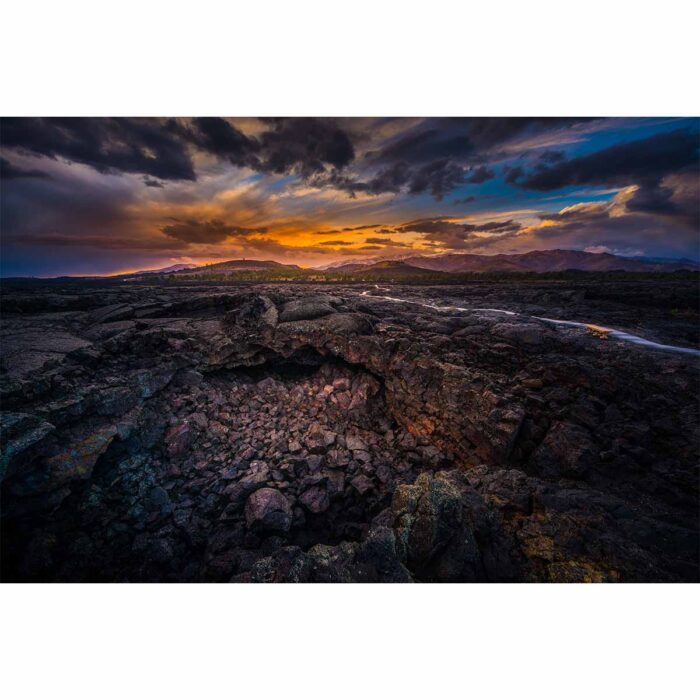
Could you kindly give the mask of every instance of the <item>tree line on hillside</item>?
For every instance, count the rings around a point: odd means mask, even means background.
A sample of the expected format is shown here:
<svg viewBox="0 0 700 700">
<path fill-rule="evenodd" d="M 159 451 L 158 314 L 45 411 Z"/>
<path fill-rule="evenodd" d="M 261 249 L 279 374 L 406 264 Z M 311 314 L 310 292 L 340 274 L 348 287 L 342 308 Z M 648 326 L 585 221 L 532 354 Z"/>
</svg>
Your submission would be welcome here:
<svg viewBox="0 0 700 700">
<path fill-rule="evenodd" d="M 146 279 L 137 280 L 150 284 L 166 285 L 199 282 L 314 282 L 351 284 L 360 283 L 421 284 L 459 284 L 475 282 L 582 281 L 627 281 L 660 279 L 695 280 L 700 281 L 700 271 L 650 272 L 638 272 L 616 271 L 596 272 L 572 270 L 552 272 L 468 272 L 450 273 L 427 270 L 419 272 L 340 272 L 303 269 L 295 270 L 285 269 L 279 270 L 267 269 L 230 272 L 199 272 L 191 274 L 161 275 L 151 275 Z"/>
</svg>

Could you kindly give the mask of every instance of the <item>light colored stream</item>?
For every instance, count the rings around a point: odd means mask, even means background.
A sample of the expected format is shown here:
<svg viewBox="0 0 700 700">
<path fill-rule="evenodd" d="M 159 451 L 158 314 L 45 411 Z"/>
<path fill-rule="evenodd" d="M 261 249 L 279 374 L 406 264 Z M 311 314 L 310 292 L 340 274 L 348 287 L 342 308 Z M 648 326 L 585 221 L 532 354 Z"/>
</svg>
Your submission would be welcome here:
<svg viewBox="0 0 700 700">
<path fill-rule="evenodd" d="M 678 346 L 662 344 L 619 330 L 595 324 L 542 317 L 530 316 L 538 320 L 560 326 L 576 327 L 621 341 L 628 342 L 651 349 L 690 355 L 700 357 L 700 350 Z M 412 304 L 441 311 L 491 312 L 513 316 L 518 314 L 507 310 L 491 308 L 470 308 L 454 306 L 443 306 L 422 302 L 375 294 L 371 294 L 370 290 L 366 290 L 360 295 L 399 303 Z M 378 290 L 383 289 L 377 285 Z"/>
</svg>

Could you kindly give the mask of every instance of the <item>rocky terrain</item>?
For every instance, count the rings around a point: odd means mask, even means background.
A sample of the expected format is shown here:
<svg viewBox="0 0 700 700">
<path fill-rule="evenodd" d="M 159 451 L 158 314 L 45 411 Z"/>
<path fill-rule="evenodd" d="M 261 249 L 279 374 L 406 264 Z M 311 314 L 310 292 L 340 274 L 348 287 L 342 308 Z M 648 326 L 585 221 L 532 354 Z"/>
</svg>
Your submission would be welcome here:
<svg viewBox="0 0 700 700">
<path fill-rule="evenodd" d="M 635 346 L 586 329 L 557 326 L 534 316 L 608 325 L 665 344 L 698 348 L 698 292 L 694 282 L 491 284 L 433 287 L 285 284 L 164 286 L 93 281 L 70 285 L 8 285 L 2 293 L 2 580 L 10 581 L 455 582 L 697 581 L 699 576 L 698 409 L 698 357 Z"/>
</svg>

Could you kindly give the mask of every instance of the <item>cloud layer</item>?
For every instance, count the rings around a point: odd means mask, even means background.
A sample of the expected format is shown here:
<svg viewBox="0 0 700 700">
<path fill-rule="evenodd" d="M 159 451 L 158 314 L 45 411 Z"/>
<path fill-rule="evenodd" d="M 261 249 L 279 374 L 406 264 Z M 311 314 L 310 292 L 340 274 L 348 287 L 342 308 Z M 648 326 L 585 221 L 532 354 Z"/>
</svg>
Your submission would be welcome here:
<svg viewBox="0 0 700 700">
<path fill-rule="evenodd" d="M 235 119 L 208 118 L 2 118 L 0 172 L 2 184 L 3 274 L 57 274 L 78 271 L 105 272 L 185 261 L 202 261 L 260 255 L 304 265 L 327 263 L 332 255 L 389 256 L 412 250 L 418 253 L 460 252 L 497 253 L 557 247 L 698 258 L 700 126 L 697 119 L 491 118 L 368 119 L 300 118 Z"/>
</svg>

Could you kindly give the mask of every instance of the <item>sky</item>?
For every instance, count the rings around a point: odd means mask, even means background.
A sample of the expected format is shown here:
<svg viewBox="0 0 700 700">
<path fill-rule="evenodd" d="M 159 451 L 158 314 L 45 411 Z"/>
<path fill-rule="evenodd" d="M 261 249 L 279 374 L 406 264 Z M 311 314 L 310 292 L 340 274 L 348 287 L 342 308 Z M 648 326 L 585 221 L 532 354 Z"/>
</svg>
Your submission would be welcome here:
<svg viewBox="0 0 700 700">
<path fill-rule="evenodd" d="M 448 253 L 499 254 L 561 248 L 631 256 L 700 259 L 700 118 L 201 118 L 3 118 L 0 122 L 0 275 L 5 276 L 40 276 L 113 274 L 185 263 L 202 264 L 240 258 L 268 260 L 317 267 L 358 259 Z"/>
</svg>

